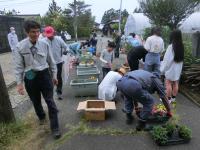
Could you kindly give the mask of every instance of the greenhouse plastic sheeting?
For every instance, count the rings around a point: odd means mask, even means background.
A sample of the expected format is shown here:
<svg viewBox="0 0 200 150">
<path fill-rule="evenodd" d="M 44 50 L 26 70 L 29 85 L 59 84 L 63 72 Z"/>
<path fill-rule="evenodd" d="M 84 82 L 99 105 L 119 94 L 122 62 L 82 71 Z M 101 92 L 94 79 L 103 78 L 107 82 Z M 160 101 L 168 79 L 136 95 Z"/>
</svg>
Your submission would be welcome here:
<svg viewBox="0 0 200 150">
<path fill-rule="evenodd" d="M 184 21 L 180 27 L 180 30 L 184 33 L 191 33 L 197 31 L 197 30 L 200 31 L 200 12 L 196 12 L 191 15 Z"/>
<path fill-rule="evenodd" d="M 144 14 L 142 13 L 132 13 L 134 14 L 130 14 L 127 19 L 127 22 L 126 22 L 124 31 L 126 36 L 130 35 L 129 34 L 129 33 L 133 33 L 133 32 L 139 35 L 142 35 L 144 31 L 145 28 L 151 27 L 150 21 L 149 21 L 148 17 L 144 16 Z"/>
</svg>

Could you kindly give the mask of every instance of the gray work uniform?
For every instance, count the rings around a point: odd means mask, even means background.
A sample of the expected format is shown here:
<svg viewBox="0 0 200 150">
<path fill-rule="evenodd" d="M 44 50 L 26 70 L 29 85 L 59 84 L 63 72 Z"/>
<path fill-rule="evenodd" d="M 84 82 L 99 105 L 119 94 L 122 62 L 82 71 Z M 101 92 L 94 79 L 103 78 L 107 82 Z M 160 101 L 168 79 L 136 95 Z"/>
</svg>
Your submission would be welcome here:
<svg viewBox="0 0 200 150">
<path fill-rule="evenodd" d="M 58 94 L 62 94 L 62 84 L 63 86 L 62 77 L 62 70 L 63 60 L 62 58 L 64 50 L 65 52 L 68 48 L 68 47 L 65 43 L 60 37 L 56 36 L 53 36 L 55 37 L 51 40 L 47 38 L 47 37 L 42 40 L 46 41 L 49 44 L 50 48 L 52 51 L 53 56 L 57 66 L 57 75 L 58 83 L 57 88 L 56 90 Z"/>
<path fill-rule="evenodd" d="M 30 41 L 29 38 L 27 38 L 19 42 L 17 46 L 16 51 L 14 54 L 16 58 L 15 61 L 15 72 L 16 76 L 17 84 L 19 84 L 23 83 L 23 79 L 24 77 L 25 87 L 27 92 L 33 104 L 36 113 L 39 119 L 41 120 L 45 118 L 45 113 L 42 106 L 41 101 L 41 94 L 43 95 L 44 99 L 47 104 L 48 108 L 51 130 L 57 130 L 59 127 L 57 113 L 58 111 L 55 103 L 53 97 L 53 85 L 52 78 L 49 71 L 51 71 L 54 79 L 55 78 L 56 80 L 56 73 L 57 71 L 55 62 L 51 53 L 50 47 L 49 46 L 46 42 L 39 40 L 33 45 Z"/>
</svg>

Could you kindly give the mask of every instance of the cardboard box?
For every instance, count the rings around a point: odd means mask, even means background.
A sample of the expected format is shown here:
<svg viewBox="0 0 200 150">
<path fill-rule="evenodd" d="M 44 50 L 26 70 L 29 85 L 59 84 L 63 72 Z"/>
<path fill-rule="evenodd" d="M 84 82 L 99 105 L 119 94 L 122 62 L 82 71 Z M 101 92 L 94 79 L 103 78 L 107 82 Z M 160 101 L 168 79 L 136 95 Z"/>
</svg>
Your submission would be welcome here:
<svg viewBox="0 0 200 150">
<path fill-rule="evenodd" d="M 84 110 L 85 112 L 85 119 L 88 120 L 105 120 L 106 118 L 106 114 L 105 116 L 106 110 L 116 110 L 115 102 L 113 102 L 102 100 L 85 100 L 87 101 L 80 102 L 78 106 L 77 111 Z"/>
</svg>

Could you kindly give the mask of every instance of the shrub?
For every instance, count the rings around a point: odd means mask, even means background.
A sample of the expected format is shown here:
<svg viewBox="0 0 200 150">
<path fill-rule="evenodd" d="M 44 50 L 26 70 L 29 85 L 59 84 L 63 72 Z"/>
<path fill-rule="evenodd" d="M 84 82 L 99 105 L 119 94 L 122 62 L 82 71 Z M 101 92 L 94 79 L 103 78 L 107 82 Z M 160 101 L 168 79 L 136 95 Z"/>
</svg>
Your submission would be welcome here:
<svg viewBox="0 0 200 150">
<path fill-rule="evenodd" d="M 168 140 L 168 134 L 167 129 L 161 126 L 157 126 L 153 128 L 152 133 L 153 139 L 157 142 L 161 144 L 166 144 L 166 143 Z"/>
<path fill-rule="evenodd" d="M 179 129 L 179 136 L 184 139 L 189 140 L 187 139 L 191 139 L 192 136 L 190 135 L 192 134 L 191 129 L 190 129 L 186 126 L 180 126 Z"/>
<path fill-rule="evenodd" d="M 176 128 L 176 125 L 171 123 L 167 123 L 165 126 L 165 127 L 167 131 L 169 136 L 171 136 L 174 132 Z"/>
</svg>

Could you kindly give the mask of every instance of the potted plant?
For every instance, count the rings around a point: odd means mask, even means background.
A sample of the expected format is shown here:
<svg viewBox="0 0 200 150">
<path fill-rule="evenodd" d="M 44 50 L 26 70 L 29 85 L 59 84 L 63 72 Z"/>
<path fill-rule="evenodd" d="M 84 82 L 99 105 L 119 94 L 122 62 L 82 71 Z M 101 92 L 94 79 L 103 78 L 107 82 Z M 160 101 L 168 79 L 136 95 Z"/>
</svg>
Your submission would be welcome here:
<svg viewBox="0 0 200 150">
<path fill-rule="evenodd" d="M 165 126 L 165 127 L 167 131 L 168 136 L 171 137 L 176 129 L 176 125 L 171 123 L 167 123 Z"/>
<path fill-rule="evenodd" d="M 180 144 L 184 143 L 188 143 L 190 141 L 191 137 L 191 129 L 185 126 L 180 126 L 172 123 L 168 123 L 168 124 L 161 126 L 154 127 L 152 131 L 151 132 L 153 138 L 157 144 L 161 146 L 172 145 Z"/>
<path fill-rule="evenodd" d="M 180 126 L 178 131 L 179 135 L 179 136 L 185 140 L 190 140 L 192 136 L 191 135 L 192 131 L 191 133 L 191 129 L 190 129 L 186 126 Z"/>
<path fill-rule="evenodd" d="M 168 134 L 167 136 L 168 133 L 166 129 L 167 128 L 165 128 L 161 126 L 157 126 L 153 128 L 152 132 L 152 136 L 154 140 L 155 140 L 158 145 L 163 145 L 167 143 L 168 139 Z"/>
</svg>

